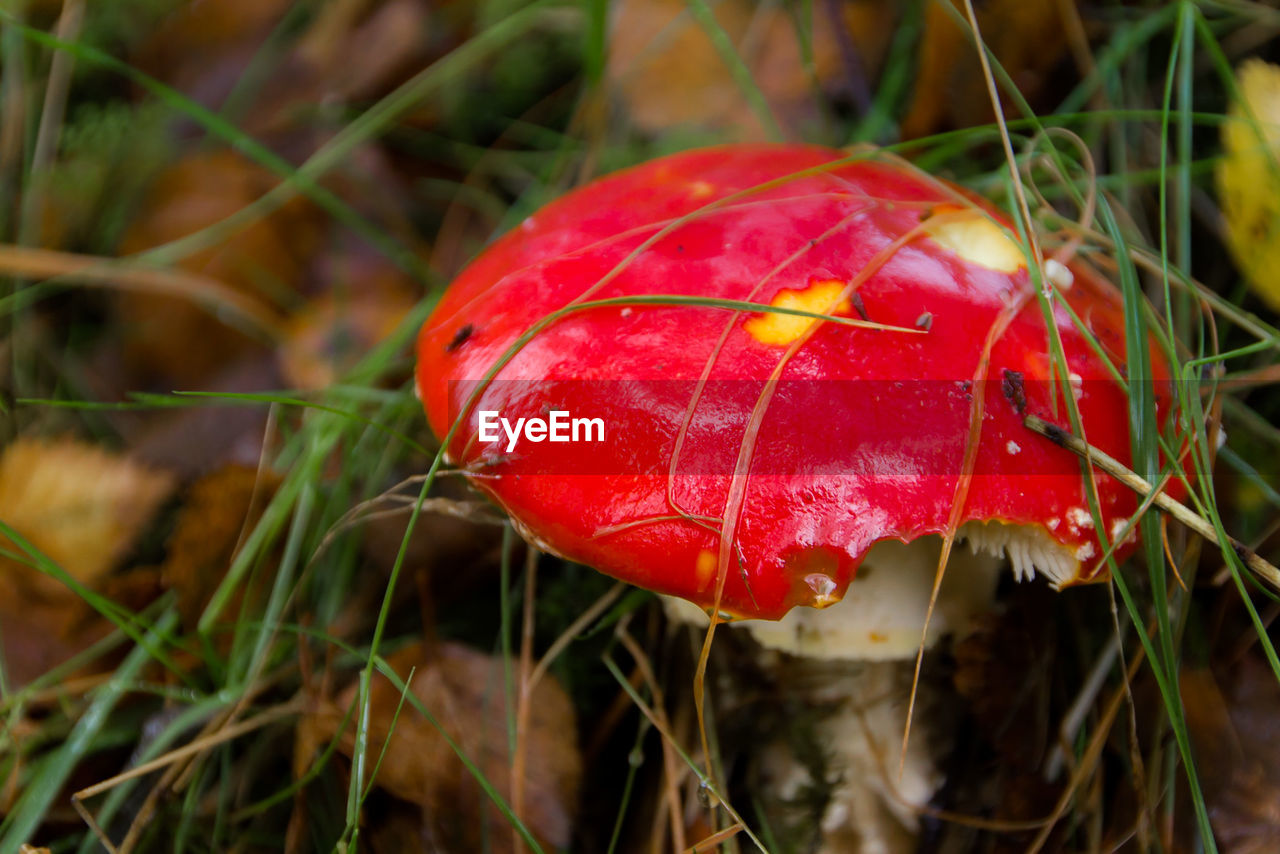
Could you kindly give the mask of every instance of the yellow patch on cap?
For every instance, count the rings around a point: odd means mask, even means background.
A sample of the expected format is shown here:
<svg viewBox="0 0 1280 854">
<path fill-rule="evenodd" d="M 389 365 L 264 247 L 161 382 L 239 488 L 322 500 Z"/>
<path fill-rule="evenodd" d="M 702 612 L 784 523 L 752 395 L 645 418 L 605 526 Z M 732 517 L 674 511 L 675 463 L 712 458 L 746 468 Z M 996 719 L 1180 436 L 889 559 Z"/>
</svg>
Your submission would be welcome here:
<svg viewBox="0 0 1280 854">
<path fill-rule="evenodd" d="M 705 590 L 714 578 L 718 563 L 717 554 L 709 550 L 701 550 L 696 559 L 695 569 L 698 591 Z"/>
<path fill-rule="evenodd" d="M 833 313 L 847 314 L 850 310 L 850 303 L 846 298 L 832 309 L 833 305 L 847 285 L 839 280 L 817 281 L 804 290 L 794 290 L 784 289 L 777 294 L 771 303 L 772 307 L 807 311 L 820 314 Z M 803 335 L 818 321 L 807 317 L 776 313 L 763 313 L 746 321 L 743 328 L 757 340 L 764 344 L 782 346 L 792 343 Z"/>
<path fill-rule="evenodd" d="M 1003 273 L 1014 273 L 1025 266 L 1025 257 L 1021 248 L 1007 236 L 1003 229 L 980 211 L 946 206 L 935 210 L 935 216 L 923 222 L 924 232 L 935 242 L 958 255 L 963 259 Z"/>
<path fill-rule="evenodd" d="M 698 200 L 706 198 L 712 195 L 715 191 L 715 185 L 701 179 L 690 183 L 690 197 L 694 200 Z"/>
</svg>

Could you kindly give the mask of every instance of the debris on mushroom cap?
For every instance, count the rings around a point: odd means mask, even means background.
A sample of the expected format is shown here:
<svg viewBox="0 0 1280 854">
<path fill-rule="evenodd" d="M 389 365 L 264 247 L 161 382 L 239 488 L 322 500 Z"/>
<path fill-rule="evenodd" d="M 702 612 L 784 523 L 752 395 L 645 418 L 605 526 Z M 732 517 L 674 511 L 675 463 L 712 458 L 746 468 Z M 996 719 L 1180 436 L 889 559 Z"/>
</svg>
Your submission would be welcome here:
<svg viewBox="0 0 1280 854">
<path fill-rule="evenodd" d="M 1090 443 L 1123 461 L 1129 458 L 1126 394 L 1100 352 L 1124 373 L 1124 328 L 1121 295 L 1085 265 L 1071 261 L 1052 312 L 1067 364 L 1055 371 L 1042 309 L 1026 261 L 1003 218 L 959 189 L 885 157 L 794 145 L 742 145 L 680 153 L 600 179 L 543 208 L 483 253 L 452 284 L 419 337 L 418 386 L 433 430 L 448 439 L 447 454 L 542 544 L 625 580 L 737 616 L 779 618 L 798 603 L 821 607 L 838 602 L 873 543 L 946 533 L 953 523 L 1002 523 L 972 531 L 984 548 L 1008 550 L 1019 573 L 1044 572 L 1059 586 L 1100 577 L 1098 535 L 1135 512 L 1136 501 L 1121 485 L 1100 474 L 1096 481 L 1101 524 L 1095 528 L 1077 458 L 1022 427 L 1028 413 L 1065 424 L 1065 389 L 1070 388 Z M 549 441 L 549 419 L 582 419 L 585 433 L 565 442 Z M 1153 352 L 1155 394 L 1162 412 L 1168 400 L 1167 365 Z M 708 299 L 759 304 L 759 311 L 704 303 Z"/>
</svg>

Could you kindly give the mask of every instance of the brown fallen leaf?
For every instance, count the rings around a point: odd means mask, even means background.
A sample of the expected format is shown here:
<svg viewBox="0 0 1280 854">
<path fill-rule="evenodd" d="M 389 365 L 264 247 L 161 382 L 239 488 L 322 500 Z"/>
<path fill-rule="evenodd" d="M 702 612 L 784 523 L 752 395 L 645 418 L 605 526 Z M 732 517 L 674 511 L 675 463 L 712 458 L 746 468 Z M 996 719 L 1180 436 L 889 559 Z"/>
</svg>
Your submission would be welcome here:
<svg viewBox="0 0 1280 854">
<path fill-rule="evenodd" d="M 9 690 L 20 688 L 105 637 L 113 628 L 107 620 L 90 611 L 77 600 L 55 604 L 27 599 L 0 582 L 0 656 L 3 660 L 6 685 Z M 4 812 L 3 795 L 0 791 L 0 812 Z"/>
<path fill-rule="evenodd" d="M 1233 668 L 1185 669 L 1181 675 L 1180 688 L 1199 773 L 1216 838 L 1223 854 L 1263 854 L 1280 850 L 1280 723 L 1275 715 L 1280 706 L 1280 687 L 1267 664 L 1259 656 L 1249 655 Z M 1194 839 L 1193 827 L 1187 826 L 1179 838 Z"/>
<path fill-rule="evenodd" d="M 218 2 L 186 2 L 175 5 L 174 9 L 151 34 L 132 58 L 133 64 L 150 75 L 192 96 L 205 105 L 216 108 L 242 77 L 246 67 L 291 5 L 291 0 L 218 0 Z"/>
<path fill-rule="evenodd" d="M 277 477 L 248 466 L 227 465 L 203 477 L 190 486 L 168 544 L 168 551 L 161 569 L 162 583 L 177 594 L 179 611 L 186 625 L 194 626 L 214 592 L 220 584 L 244 536 L 253 529 L 279 482 Z M 233 603 L 231 614 L 237 610 Z"/>
<path fill-rule="evenodd" d="M 306 27 L 284 53 L 246 107 L 240 126 L 256 137 L 267 139 L 295 157 L 306 157 L 334 131 L 332 126 L 316 120 L 316 105 L 322 104 L 331 110 L 343 104 L 366 105 L 379 99 L 428 65 L 455 41 L 435 13 L 435 0 L 333 0 L 320 6 Z M 191 74 L 198 79 L 201 72 L 198 67 Z M 230 76 L 224 73 L 221 82 L 223 86 Z"/>
<path fill-rule="evenodd" d="M 158 28 L 135 55 L 134 64 L 214 110 L 234 105 L 238 127 L 290 157 L 304 157 L 314 149 L 313 133 L 326 125 L 317 119 L 317 105 L 332 109 L 346 102 L 373 102 L 429 64 L 457 40 L 441 22 L 455 26 L 470 15 L 437 16 L 437 0 L 330 0 L 317 6 L 310 15 L 293 15 L 294 34 L 280 36 L 290 0 L 222 0 L 184 4 Z M 259 73 L 251 90 L 243 85 L 246 74 Z"/>
<path fill-rule="evenodd" d="M 345 101 L 355 99 L 374 99 L 421 69 L 438 46 L 432 45 L 427 33 L 439 37 L 441 29 L 433 19 L 434 3 L 423 0 L 337 0 L 322 7 L 307 32 L 298 41 L 297 56 L 309 69 L 325 97 Z"/>
<path fill-rule="evenodd" d="M 204 307 L 169 296 L 125 291 L 116 295 L 116 323 L 124 342 L 124 355 L 129 366 L 145 380 L 163 380 L 190 388 L 222 365 L 242 358 L 260 346 Z M 279 180 L 230 151 L 193 154 L 168 167 L 154 183 L 141 215 L 130 225 L 118 248 L 120 255 L 130 255 L 172 241 L 216 223 L 248 206 L 278 184 Z M 208 248 L 185 257 L 176 265 L 181 269 L 207 276 L 258 302 L 266 311 L 276 310 L 281 300 L 291 298 L 299 287 L 303 267 L 320 238 L 319 224 L 309 203 L 297 198 Z"/>
<path fill-rule="evenodd" d="M 861 89 L 860 100 L 880 65 L 898 10 L 895 4 L 878 0 L 812 4 L 812 21 L 798 23 L 784 6 L 739 0 L 711 3 L 717 23 L 729 36 L 780 125 L 791 135 L 798 135 L 821 116 L 817 90 Z M 702 24 L 692 14 L 686 0 L 628 0 L 614 5 L 608 75 L 625 104 L 631 121 L 644 132 L 657 133 L 682 124 L 722 131 L 739 140 L 766 139 L 768 132 Z M 812 34 L 812 68 L 807 67 L 798 26 Z M 831 24 L 832 8 L 843 18 L 843 33 Z"/>
<path fill-rule="evenodd" d="M 99 588 L 107 586 L 107 575 L 134 544 L 174 486 L 172 476 L 90 444 L 71 439 L 51 440 L 19 439 L 0 453 L 0 520 L 83 585 Z M 29 682 L 105 635 L 111 626 L 94 615 L 80 597 L 60 582 L 20 560 L 0 557 L 0 642 L 7 684 L 11 689 Z M 21 555 L 24 551 L 0 533 L 0 546 Z"/>
<path fill-rule="evenodd" d="M 138 458 L 174 471 L 187 481 L 207 474 L 221 466 L 234 463 L 255 466 L 262 457 L 264 445 L 272 440 L 270 410 L 258 407 L 191 406 L 146 412 L 121 412 L 111 418 L 112 425 L 126 440 Z M 274 358 L 263 356 L 230 365 L 212 375 L 202 384 L 204 391 L 212 393 L 251 394 L 277 391 L 285 385 Z M 108 353 L 103 365 L 101 386 L 111 394 L 120 394 L 121 390 L 111 381 L 119 375 Z"/>
<path fill-rule="evenodd" d="M 286 381 L 291 387 L 303 389 L 322 389 L 334 383 L 372 349 L 389 336 L 411 310 L 416 300 L 406 277 L 386 265 L 374 275 L 356 275 L 336 289 L 310 301 L 305 308 L 291 317 L 286 326 L 280 356 L 281 367 Z"/>
<path fill-rule="evenodd" d="M 370 699 L 369 748 L 371 761 L 381 755 L 391 733 L 376 783 L 388 793 L 421 806 L 424 835 L 433 841 L 432 850 L 446 852 L 496 851 L 513 851 L 512 829 L 437 729 L 407 702 L 400 708 L 400 694 L 388 680 L 375 676 Z M 453 642 L 432 648 L 414 643 L 387 659 L 402 679 L 412 675 L 410 690 L 510 805 L 511 775 L 508 747 L 508 710 L 504 702 L 504 661 Z M 529 728 L 525 734 L 524 823 L 547 847 L 562 848 L 570 842 L 582 769 L 574 711 L 568 697 L 549 675 L 537 685 L 531 698 Z M 357 694 L 357 685 L 350 686 L 333 702 L 322 702 L 300 727 L 294 774 L 301 776 L 315 757 L 314 748 L 334 737 Z M 339 737 L 339 751 L 350 757 L 354 748 L 354 728 L 349 724 Z"/>
<path fill-rule="evenodd" d="M 131 547 L 175 485 L 171 475 L 142 466 L 126 457 L 75 439 L 46 440 L 21 439 L 10 444 L 0 455 L 0 519 L 85 586 L 95 586 Z M 26 565 L 0 558 L 0 584 L 7 582 L 23 594 L 48 602 L 63 602 L 69 592 L 60 582 Z M 6 548 L 14 548 L 2 535 L 0 540 Z"/>
</svg>

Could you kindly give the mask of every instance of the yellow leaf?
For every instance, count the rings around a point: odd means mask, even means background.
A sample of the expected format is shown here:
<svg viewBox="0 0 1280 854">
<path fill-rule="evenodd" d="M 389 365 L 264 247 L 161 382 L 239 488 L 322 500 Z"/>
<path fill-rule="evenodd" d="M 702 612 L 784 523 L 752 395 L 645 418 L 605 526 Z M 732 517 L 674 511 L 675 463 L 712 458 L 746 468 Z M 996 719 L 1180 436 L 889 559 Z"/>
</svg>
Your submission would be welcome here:
<svg viewBox="0 0 1280 854">
<path fill-rule="evenodd" d="M 1280 67 L 1257 59 L 1251 59 L 1240 66 L 1236 75 L 1243 101 L 1232 106 L 1222 132 L 1225 151 L 1216 168 L 1217 185 L 1227 228 L 1228 244 L 1244 276 L 1255 292 L 1275 310 L 1280 311 Z"/>
</svg>

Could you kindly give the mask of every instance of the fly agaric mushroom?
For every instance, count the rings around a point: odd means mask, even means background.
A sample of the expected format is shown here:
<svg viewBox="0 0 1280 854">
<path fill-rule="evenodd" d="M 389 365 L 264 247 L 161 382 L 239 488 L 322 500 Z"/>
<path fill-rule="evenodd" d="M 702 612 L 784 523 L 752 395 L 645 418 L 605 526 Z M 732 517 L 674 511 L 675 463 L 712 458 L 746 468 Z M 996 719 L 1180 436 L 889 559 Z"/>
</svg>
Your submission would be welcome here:
<svg viewBox="0 0 1280 854">
<path fill-rule="evenodd" d="M 1050 336 L 1026 255 L 998 213 L 963 190 L 894 161 L 802 145 L 716 147 L 670 156 L 595 181 L 540 210 L 480 255 L 449 288 L 419 337 L 418 390 L 448 457 L 506 509 L 522 533 L 539 547 L 729 617 L 780 620 L 797 604 L 825 608 L 839 602 L 872 546 L 942 534 L 969 541 L 976 551 L 1006 554 L 1020 579 L 1043 573 L 1057 587 L 1105 577 L 1099 533 L 1113 540 L 1135 510 L 1135 499 L 1110 477 L 1095 478 L 1099 532 L 1075 456 L 1023 428 L 1028 413 L 1063 423 L 1069 392 L 1090 443 L 1123 460 L 1128 458 L 1127 394 L 1106 360 L 1124 370 L 1124 326 L 1119 292 L 1081 263 L 1042 265 L 1056 292 L 1050 312 L 1066 365 L 1050 357 Z M 898 659 L 921 638 L 923 617 L 891 632 L 863 624 L 846 657 Z M 801 610 L 773 641 L 800 652 L 827 616 Z M 928 597 L 932 573 L 922 581 L 889 584 L 889 600 Z M 1158 406 L 1167 403 L 1167 367 L 1153 357 Z"/>
<path fill-rule="evenodd" d="M 795 605 L 828 606 L 841 598 L 866 550 L 878 542 L 957 532 L 981 547 L 1006 551 L 1019 578 L 1039 572 L 1060 586 L 1099 578 L 1101 553 L 1076 457 L 1022 427 L 1027 413 L 1062 422 L 1065 404 L 1055 382 L 1044 318 L 1023 253 L 994 211 L 950 185 L 900 165 L 809 146 L 742 145 L 680 153 L 602 178 L 543 208 L 483 253 L 451 285 L 420 335 L 417 380 L 430 425 L 449 440 L 445 453 L 506 509 L 530 541 L 625 580 L 739 617 L 780 618 Z M 1127 397 L 1100 353 L 1124 369 L 1123 317 L 1119 292 L 1085 267 L 1047 264 L 1061 284 L 1053 314 L 1080 418 L 1090 442 L 1121 460 L 1128 459 Z M 1096 499 L 1109 536 L 1126 523 L 1136 503 L 1117 481 L 1099 476 Z M 1076 329 L 1065 302 L 1088 330 Z M 1157 381 L 1168 373 L 1156 357 Z"/>
</svg>

